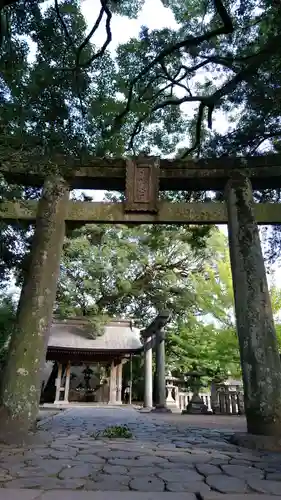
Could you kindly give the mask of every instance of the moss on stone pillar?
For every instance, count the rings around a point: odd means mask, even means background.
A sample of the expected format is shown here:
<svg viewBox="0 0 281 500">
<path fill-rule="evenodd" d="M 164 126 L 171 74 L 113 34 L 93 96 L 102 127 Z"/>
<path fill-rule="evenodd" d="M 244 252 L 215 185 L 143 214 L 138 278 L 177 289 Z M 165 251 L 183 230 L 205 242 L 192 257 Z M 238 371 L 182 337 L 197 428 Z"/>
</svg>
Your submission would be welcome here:
<svg viewBox="0 0 281 500">
<path fill-rule="evenodd" d="M 11 432 L 12 436 L 15 431 L 25 433 L 37 417 L 41 386 L 42 369 L 44 365 L 50 327 L 51 323 L 59 273 L 60 259 L 63 244 L 65 229 L 65 221 L 69 196 L 69 184 L 60 176 L 55 174 L 46 179 L 41 199 L 38 205 L 35 232 L 32 244 L 29 269 L 23 286 L 19 303 L 17 317 L 9 348 L 8 358 L 2 379 L 1 396 L 2 407 L 0 411 L 1 425 L 1 430 L 5 429 L 5 437 Z"/>
<path fill-rule="evenodd" d="M 233 280 L 237 329 L 239 340 L 244 387 L 245 410 L 247 419 L 248 432 L 253 434 L 276 435 L 281 435 L 281 367 L 270 299 L 258 228 L 254 217 L 252 188 L 249 180 L 241 175 L 237 175 L 234 179 L 230 180 L 226 188 L 225 195 L 227 205 L 230 254 Z"/>
</svg>

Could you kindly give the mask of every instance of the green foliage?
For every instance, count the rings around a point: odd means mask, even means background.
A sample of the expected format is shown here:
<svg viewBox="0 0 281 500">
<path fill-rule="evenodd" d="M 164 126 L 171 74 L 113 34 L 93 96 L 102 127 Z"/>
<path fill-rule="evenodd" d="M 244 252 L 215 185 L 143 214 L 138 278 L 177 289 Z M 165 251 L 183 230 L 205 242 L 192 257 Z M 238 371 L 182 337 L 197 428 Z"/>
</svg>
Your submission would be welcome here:
<svg viewBox="0 0 281 500">
<path fill-rule="evenodd" d="M 130 316 L 147 321 L 153 318 L 155 313 L 164 307 L 170 308 L 177 315 L 183 315 L 186 309 L 195 310 L 194 299 L 195 295 L 193 275 L 200 273 L 204 262 L 212 258 L 210 250 L 204 247 L 199 251 L 194 238 L 193 229 L 186 226 L 124 226 L 90 225 L 72 233 L 65 243 L 63 253 L 57 299 L 57 312 L 63 311 L 63 315 L 94 316 L 100 312 L 111 315 Z"/>
<path fill-rule="evenodd" d="M 132 439 L 133 435 L 131 431 L 126 424 L 122 426 L 114 426 L 106 428 L 102 433 L 102 437 L 108 438 L 111 439 L 117 438 Z"/>
<path fill-rule="evenodd" d="M 103 431 L 98 431 L 90 435 L 95 439 L 103 438 L 114 439 L 119 438 L 128 439 L 132 439 L 133 435 L 131 431 L 126 424 L 123 426 L 113 426 L 105 428 Z"/>
<path fill-rule="evenodd" d="M 92 338 L 95 338 L 104 334 L 105 326 L 110 322 L 111 318 L 109 315 L 105 314 L 97 314 L 89 317 L 89 321 L 93 329 L 93 331 L 91 334 Z"/>
</svg>

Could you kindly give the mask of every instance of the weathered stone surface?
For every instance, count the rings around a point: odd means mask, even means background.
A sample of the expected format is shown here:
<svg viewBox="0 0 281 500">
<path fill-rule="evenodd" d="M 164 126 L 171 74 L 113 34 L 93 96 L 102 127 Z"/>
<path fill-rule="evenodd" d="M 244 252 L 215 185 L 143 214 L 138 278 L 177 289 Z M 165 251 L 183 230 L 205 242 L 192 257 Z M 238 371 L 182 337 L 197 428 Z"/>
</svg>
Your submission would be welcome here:
<svg viewBox="0 0 281 500">
<path fill-rule="evenodd" d="M 128 485 L 132 478 L 128 475 L 111 474 L 107 474 L 100 472 L 101 473 L 96 473 L 91 475 L 89 479 L 95 481 L 95 482 L 110 481 L 126 485 Z"/>
<path fill-rule="evenodd" d="M 87 481 L 84 486 L 85 491 L 86 490 L 103 491 L 107 491 L 114 492 L 114 497 L 116 492 L 121 491 L 127 491 L 129 490 L 129 486 L 116 481 L 114 481 L 109 478 L 108 480 L 103 480 L 95 482 L 93 481 Z"/>
<path fill-rule="evenodd" d="M 130 487 L 132 490 L 141 491 L 153 492 L 156 491 L 164 491 L 165 487 L 164 481 L 158 478 L 150 477 L 147 478 L 143 477 L 133 479 L 130 483 Z"/>
<path fill-rule="evenodd" d="M 128 460 L 129 459 L 137 459 L 142 453 L 143 455 L 142 451 L 136 451 L 130 452 L 132 451 L 114 450 L 105 450 L 96 452 L 96 456 L 106 459 L 115 459 L 115 458 Z"/>
<path fill-rule="evenodd" d="M 229 494 L 227 495 L 227 500 L 273 500 L 273 499 L 272 495 L 261 495 L 253 493 L 248 493 L 246 494 Z M 203 493 L 202 496 L 203 500 L 216 500 L 220 499 L 222 500 L 226 498 L 224 494 L 212 491 L 208 493 Z M 281 500 L 281 496 L 274 496 L 274 500 Z"/>
<path fill-rule="evenodd" d="M 103 467 L 103 471 L 108 474 L 113 474 L 117 475 L 118 474 L 122 475 L 127 474 L 127 468 L 123 466 L 113 466 L 108 464 Z"/>
<path fill-rule="evenodd" d="M 266 475 L 266 479 L 268 480 L 275 481 L 281 481 L 281 472 L 275 472 L 271 473 L 267 473 Z M 281 483 L 280 486 L 281 488 Z"/>
<path fill-rule="evenodd" d="M 200 455 L 184 454 L 186 455 L 178 456 L 179 457 L 173 456 L 169 458 L 169 462 L 178 463 L 192 464 L 207 463 L 211 461 L 212 457 L 211 455 Z"/>
<path fill-rule="evenodd" d="M 196 494 L 200 493 L 201 496 L 202 494 L 211 491 L 209 486 L 204 483 L 201 481 L 191 481 L 186 483 L 182 482 L 170 482 L 166 483 L 166 490 L 172 492 L 191 492 Z"/>
<path fill-rule="evenodd" d="M 37 490 L 9 489 L 0 489 L 0 500 L 34 500 L 40 498 L 42 492 L 38 489 Z"/>
<path fill-rule="evenodd" d="M 247 496 L 252 489 L 246 485 L 249 471 L 258 474 L 255 478 L 259 479 L 265 469 L 269 480 L 268 474 L 281 474 L 281 464 L 280 455 L 276 453 L 261 454 L 242 449 L 230 452 L 214 451 L 211 445 L 207 444 L 200 448 L 195 441 L 216 442 L 225 439 L 225 433 L 213 432 L 209 429 L 198 429 L 187 426 L 178 430 L 175 425 L 168 421 L 156 419 L 152 425 L 149 414 L 144 417 L 126 409 L 100 410 L 93 408 L 76 408 L 56 417 L 48 424 L 47 442 L 53 444 L 46 454 L 41 451 L 45 449 L 43 444 L 28 451 L 24 449 L 15 455 L 16 450 L 3 449 L 0 453 L 0 462 L 3 471 L 14 479 L 5 483 L 0 481 L 0 486 L 5 484 L 5 490 L 11 483 L 18 487 L 22 486 L 44 490 L 59 490 L 60 500 L 65 489 L 70 490 L 78 488 L 95 492 L 95 500 L 101 489 L 112 497 L 112 491 L 124 494 L 138 494 L 136 490 L 129 492 L 130 482 L 138 480 L 142 485 L 147 485 L 149 480 L 156 480 L 157 490 L 160 481 L 161 489 L 154 492 L 147 490 L 139 493 L 150 495 L 163 495 L 163 483 L 165 488 L 164 496 L 173 495 L 172 500 L 176 500 L 177 495 L 190 495 L 198 493 L 202 498 L 210 492 L 211 485 L 205 484 L 204 478 L 211 482 L 213 476 L 227 484 L 226 491 L 247 491 Z M 107 425 L 122 425 L 126 423 L 134 432 L 136 439 L 130 442 L 113 439 L 106 442 L 92 440 L 90 448 L 80 449 L 87 435 L 93 433 L 93 420 L 98 428 L 102 419 L 102 430 Z M 235 467 L 246 469 L 247 479 L 227 475 L 220 469 L 219 465 Z M 195 444 L 189 444 L 187 449 L 170 447 L 171 438 L 183 443 L 194 436 Z M 66 458 L 50 458 L 49 451 L 55 449 L 55 442 L 58 449 Z M 63 441 L 56 437 L 67 431 L 72 438 Z M 104 415 L 112 415 L 105 425 L 105 419 L 96 417 L 100 411 Z M 74 441 L 77 445 L 80 441 L 79 447 L 71 447 L 72 452 L 68 454 L 69 445 Z M 58 466 L 62 473 L 56 478 Z M 159 450 L 159 444 L 169 449 Z M 83 435 L 82 440 L 78 437 L 80 430 Z M 216 491 L 216 498 L 223 494 Z M 246 463 L 234 464 L 234 460 Z M 144 500 L 155 500 L 153 496 Z M 24 477 L 19 477 L 17 473 L 22 473 Z M 132 416 L 129 425 L 128 415 Z M 24 462 L 27 452 L 29 458 Z M 82 419 L 79 415 L 85 415 Z"/>
<path fill-rule="evenodd" d="M 247 481 L 251 489 L 260 493 L 267 493 L 273 495 L 281 495 L 281 485 L 279 481 L 263 480 L 256 479 L 251 477 Z"/>
<path fill-rule="evenodd" d="M 281 366 L 266 275 L 266 271 L 262 251 L 258 227 L 255 220 L 253 195 L 251 183 L 243 173 L 236 173 L 228 182 L 225 192 L 225 196 L 228 216 L 229 242 L 236 315 L 236 323 L 239 340 L 241 363 L 243 375 L 245 408 L 247 419 L 247 429 L 250 434 L 280 436 L 281 414 Z"/>
<path fill-rule="evenodd" d="M 40 476 L 44 477 L 46 475 L 46 471 L 40 467 L 27 467 L 22 466 L 18 467 L 14 467 L 9 470 L 10 474 L 14 477 L 36 477 Z"/>
<path fill-rule="evenodd" d="M 234 444 L 255 450 L 266 450 L 274 452 L 281 451 L 281 439 L 276 436 L 259 435 L 253 434 L 244 433 L 238 432 L 240 433 L 234 433 L 230 440 Z"/>
<path fill-rule="evenodd" d="M 106 463 L 106 462 L 107 461 L 99 456 L 92 454 L 86 454 L 80 455 L 80 453 L 75 457 L 75 461 L 79 461 L 86 462 L 94 464 L 98 464 L 102 465 Z"/>
<path fill-rule="evenodd" d="M 205 475 L 203 476 L 208 476 L 213 474 L 217 474 L 221 473 L 221 469 L 217 466 L 208 464 L 199 464 L 195 466 L 197 467 L 196 468 L 199 473 Z"/>
<path fill-rule="evenodd" d="M 247 490 L 247 486 L 246 481 L 241 479 L 223 475 L 211 475 L 206 478 L 206 483 L 212 488 L 222 493 L 245 493 Z"/>
<path fill-rule="evenodd" d="M 149 455 L 142 458 L 129 460 L 116 458 L 112 459 L 111 459 L 107 462 L 111 465 L 117 465 L 127 467 L 146 467 L 150 465 L 159 465 L 157 464 L 162 465 L 162 463 L 167 463 L 168 461 L 161 460 L 160 461 L 161 457 L 154 457 Z"/>
<path fill-rule="evenodd" d="M 41 458 L 40 458 L 36 461 L 32 462 L 33 467 L 35 467 L 45 472 L 45 474 L 51 475 L 58 474 L 62 469 L 67 467 L 71 464 L 71 460 L 60 460 L 50 459 L 46 458 L 45 460 Z M 23 468 L 23 470 L 27 470 L 27 468 Z M 37 462 L 37 465 L 35 465 L 36 463 Z"/>
<path fill-rule="evenodd" d="M 260 469 L 249 466 L 239 465 L 222 465 L 221 467 L 224 472 L 228 475 L 233 476 L 239 478 L 246 478 L 250 476 L 254 476 L 258 478 L 263 478 L 264 476 L 264 472 Z"/>
<path fill-rule="evenodd" d="M 127 470 L 127 474 L 133 477 L 146 476 L 152 476 L 157 474 L 163 471 L 163 469 L 159 467 L 155 466 L 150 466 L 152 467 L 136 467 L 128 468 Z"/>
<path fill-rule="evenodd" d="M 67 468 L 60 472 L 59 477 L 63 479 L 70 478 L 83 478 L 87 477 L 93 472 L 93 468 L 91 465 L 87 464 L 83 464 L 83 465 L 72 467 Z"/>
<path fill-rule="evenodd" d="M 198 481 L 203 481 L 203 476 L 199 474 L 194 470 L 188 469 L 184 470 L 166 471 L 164 471 L 157 474 L 157 476 L 167 482 L 179 482 Z"/>
<path fill-rule="evenodd" d="M 9 471 L 5 469 L 0 469 L 0 482 L 3 482 L 8 481 L 12 479 L 13 479 L 11 475 L 7 472 Z"/>
<path fill-rule="evenodd" d="M 237 459 L 231 459 L 229 463 L 232 465 L 240 465 L 248 467 L 253 465 L 252 464 L 251 461 L 247 460 Z"/>
</svg>

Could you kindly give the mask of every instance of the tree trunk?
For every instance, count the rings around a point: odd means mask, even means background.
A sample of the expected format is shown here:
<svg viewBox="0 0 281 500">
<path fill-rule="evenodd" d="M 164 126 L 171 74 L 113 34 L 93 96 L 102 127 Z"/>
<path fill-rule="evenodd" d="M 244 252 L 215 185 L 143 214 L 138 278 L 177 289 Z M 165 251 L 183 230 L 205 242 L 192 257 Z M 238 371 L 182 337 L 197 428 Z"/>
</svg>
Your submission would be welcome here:
<svg viewBox="0 0 281 500">
<path fill-rule="evenodd" d="M 34 423 L 37 416 L 40 397 L 42 372 L 44 366 L 47 346 L 59 273 L 60 259 L 65 231 L 65 219 L 68 205 L 69 193 L 69 185 L 61 176 L 55 175 L 47 178 L 44 184 L 42 196 L 39 202 L 35 231 L 32 244 L 29 268 L 21 293 L 18 309 L 16 323 L 12 336 L 6 365 L 4 371 L 2 382 L 1 400 L 2 434 L 5 427 L 5 435 L 9 431 L 13 432 L 26 433 L 29 427 Z"/>
<path fill-rule="evenodd" d="M 226 190 L 226 198 L 228 214 L 228 222 L 230 253 L 235 301 L 237 330 L 239 339 L 241 363 L 243 376 L 245 408 L 248 432 L 253 434 L 274 435 L 281 435 L 281 366 L 266 275 L 258 228 L 254 217 L 252 188 L 249 180 L 240 174 L 234 179 L 229 181 Z"/>
</svg>

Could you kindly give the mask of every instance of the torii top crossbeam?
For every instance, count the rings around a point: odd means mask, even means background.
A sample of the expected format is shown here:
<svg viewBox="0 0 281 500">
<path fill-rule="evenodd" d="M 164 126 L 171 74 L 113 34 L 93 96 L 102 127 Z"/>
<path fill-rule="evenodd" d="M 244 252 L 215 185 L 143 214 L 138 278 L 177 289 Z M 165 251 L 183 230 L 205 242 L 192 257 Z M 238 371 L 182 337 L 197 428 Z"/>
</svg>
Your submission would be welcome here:
<svg viewBox="0 0 281 500">
<path fill-rule="evenodd" d="M 185 190 L 189 191 L 204 190 L 223 190 L 233 171 L 238 170 L 243 171 L 251 181 L 253 189 L 263 190 L 264 189 L 280 187 L 281 183 L 281 155 L 272 155 L 248 157 L 225 157 L 194 161 L 172 160 L 164 159 L 158 160 L 159 172 L 159 190 Z M 114 190 L 124 191 L 126 184 L 126 173 L 127 159 L 97 158 L 89 155 L 81 158 L 57 156 L 51 157 L 34 155 L 21 151 L 15 155 L 11 155 L 11 151 L 1 151 L 1 157 L 0 172 L 4 174 L 8 182 L 23 184 L 27 186 L 42 186 L 44 177 L 49 170 L 51 164 L 56 165 L 64 171 L 71 177 L 71 187 L 79 189 Z M 151 162 L 152 156 L 145 159 Z"/>
</svg>

